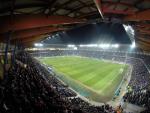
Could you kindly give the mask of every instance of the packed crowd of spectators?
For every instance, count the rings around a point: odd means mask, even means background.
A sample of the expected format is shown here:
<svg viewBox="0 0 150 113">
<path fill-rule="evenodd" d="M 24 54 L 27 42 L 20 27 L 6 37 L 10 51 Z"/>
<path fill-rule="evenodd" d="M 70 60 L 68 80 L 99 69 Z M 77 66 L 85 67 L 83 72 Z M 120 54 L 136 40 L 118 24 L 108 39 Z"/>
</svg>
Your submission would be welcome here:
<svg viewBox="0 0 150 113">
<path fill-rule="evenodd" d="M 150 79 L 150 75 L 149 72 L 142 61 L 138 59 L 130 58 L 131 59 L 127 59 L 127 63 L 128 61 L 133 66 L 131 79 L 129 84 L 132 88 L 133 89 L 135 90 L 133 91 L 137 91 L 145 89 L 149 86 L 150 82 L 149 83 Z"/>
<path fill-rule="evenodd" d="M 15 62 L 11 66 L 7 73 L 6 72 L 4 78 L 0 85 L 0 113 L 118 113 L 122 113 L 123 109 L 120 107 L 116 110 L 107 104 L 102 106 L 94 106 L 78 97 L 76 93 L 70 89 L 67 85 L 63 83 L 54 76 L 50 75 L 49 71 L 42 65 L 28 54 L 29 53 L 23 52 L 18 52 L 16 56 Z M 101 52 L 95 51 L 67 51 L 62 51 L 56 50 L 58 51 L 45 51 L 42 55 L 40 52 L 32 54 L 34 56 L 47 56 L 70 55 L 78 55 L 88 57 L 92 57 L 96 58 L 116 61 L 120 62 L 124 62 L 133 65 L 132 76 L 129 85 L 132 89 L 132 91 L 128 91 L 123 98 L 124 102 L 127 102 L 141 106 L 148 108 L 141 113 L 149 113 L 150 109 L 150 92 L 148 88 L 150 79 L 149 77 L 149 73 L 145 65 L 140 59 L 142 59 L 144 62 L 149 58 L 147 56 L 145 60 L 141 54 L 139 58 L 133 58 L 134 55 L 127 54 L 123 53 Z"/>
<path fill-rule="evenodd" d="M 75 93 L 69 89 L 66 85 L 62 83 L 53 76 L 51 76 L 47 70 L 39 63 L 28 54 L 25 52 L 20 52 L 16 55 L 16 59 L 14 63 L 14 65 L 13 63 L 6 74 L 5 72 L 5 76 L 3 80 L 0 84 L 0 113 L 116 113 L 116 111 L 110 106 L 109 105 L 97 106 L 92 105 L 84 101 L 80 98 L 79 97 L 77 98 Z"/>
<path fill-rule="evenodd" d="M 134 92 L 136 91 L 127 92 L 125 96 L 123 98 L 125 102 L 127 101 L 134 104 L 145 107 L 150 107 L 150 91 L 148 90 L 141 90 L 143 91 L 140 90 L 138 91 Z"/>
</svg>

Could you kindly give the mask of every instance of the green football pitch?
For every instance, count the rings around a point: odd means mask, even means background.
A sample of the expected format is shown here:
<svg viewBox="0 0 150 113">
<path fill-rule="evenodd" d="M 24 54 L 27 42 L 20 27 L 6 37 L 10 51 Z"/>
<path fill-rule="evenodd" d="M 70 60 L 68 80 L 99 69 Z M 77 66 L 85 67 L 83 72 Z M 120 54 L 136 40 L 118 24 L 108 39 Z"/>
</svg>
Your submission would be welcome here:
<svg viewBox="0 0 150 113">
<path fill-rule="evenodd" d="M 59 56 L 55 57 L 45 57 L 39 58 L 39 60 L 49 66 L 53 67 L 53 68 L 57 74 L 60 79 L 71 87 L 76 91 L 83 96 L 84 96 L 95 101 L 100 101 L 105 102 L 111 100 L 117 89 L 122 80 L 122 79 L 125 74 L 125 70 L 127 69 L 127 65 L 115 63 L 108 61 L 100 60 L 92 58 L 83 57 L 75 56 Z"/>
</svg>

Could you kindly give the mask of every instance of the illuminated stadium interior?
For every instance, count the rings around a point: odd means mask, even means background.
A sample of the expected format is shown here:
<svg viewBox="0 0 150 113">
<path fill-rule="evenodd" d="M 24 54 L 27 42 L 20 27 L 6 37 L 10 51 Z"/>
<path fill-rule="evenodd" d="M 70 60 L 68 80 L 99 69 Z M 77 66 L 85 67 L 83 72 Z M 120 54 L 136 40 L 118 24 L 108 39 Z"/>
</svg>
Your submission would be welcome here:
<svg viewBox="0 0 150 113">
<path fill-rule="evenodd" d="M 150 0 L 1 0 L 0 3 L 0 82 L 0 113 L 150 113 L 150 30 Z"/>
</svg>

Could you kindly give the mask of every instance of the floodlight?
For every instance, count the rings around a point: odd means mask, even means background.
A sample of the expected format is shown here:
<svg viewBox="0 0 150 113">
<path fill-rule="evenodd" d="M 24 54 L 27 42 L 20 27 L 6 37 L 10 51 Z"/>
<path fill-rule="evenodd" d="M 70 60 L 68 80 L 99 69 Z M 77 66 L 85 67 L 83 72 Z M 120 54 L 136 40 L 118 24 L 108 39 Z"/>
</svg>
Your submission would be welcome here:
<svg viewBox="0 0 150 113">
<path fill-rule="evenodd" d="M 118 48 L 119 46 L 119 44 L 114 44 L 113 46 L 114 48 Z"/>
<path fill-rule="evenodd" d="M 88 45 L 79 45 L 79 47 L 88 47 Z"/>
<path fill-rule="evenodd" d="M 132 26 L 123 24 L 124 29 L 125 27 L 126 32 L 130 32 L 133 36 L 134 34 L 134 28 L 133 30 Z"/>
<path fill-rule="evenodd" d="M 59 36 L 58 32 L 56 35 L 57 36 Z"/>
<path fill-rule="evenodd" d="M 135 48 L 136 46 L 134 41 L 131 46 L 131 48 Z"/>
<path fill-rule="evenodd" d="M 51 36 L 49 36 L 48 39 L 51 39 Z"/>
<path fill-rule="evenodd" d="M 99 44 L 99 47 L 102 48 L 104 46 L 101 44 Z"/>
<path fill-rule="evenodd" d="M 40 43 L 39 46 L 42 47 L 44 45 Z"/>
<path fill-rule="evenodd" d="M 67 45 L 67 47 L 75 47 L 75 45 L 69 45 L 71 44 Z"/>
<path fill-rule="evenodd" d="M 127 32 L 129 30 L 129 26 L 124 24 L 123 25 L 123 26 Z"/>
<path fill-rule="evenodd" d="M 36 44 L 35 42 L 34 46 L 38 46 L 37 42 Z"/>
<path fill-rule="evenodd" d="M 99 47 L 105 49 L 110 47 L 110 44 L 100 44 Z"/>
<path fill-rule="evenodd" d="M 77 50 L 77 47 L 72 48 L 75 50 Z"/>
<path fill-rule="evenodd" d="M 42 47 L 44 45 L 41 43 L 35 43 L 34 46 L 38 47 Z"/>
<path fill-rule="evenodd" d="M 84 47 L 84 45 L 79 45 L 79 47 Z"/>
</svg>

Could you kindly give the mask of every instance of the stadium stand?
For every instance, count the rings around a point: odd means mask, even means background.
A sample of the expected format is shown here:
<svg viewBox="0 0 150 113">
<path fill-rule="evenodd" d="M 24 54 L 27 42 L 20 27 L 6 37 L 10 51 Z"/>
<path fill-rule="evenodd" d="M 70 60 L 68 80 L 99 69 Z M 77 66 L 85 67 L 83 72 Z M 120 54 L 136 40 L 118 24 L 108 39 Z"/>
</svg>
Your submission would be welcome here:
<svg viewBox="0 0 150 113">
<path fill-rule="evenodd" d="M 124 97 L 124 101 L 127 101 L 133 104 L 139 105 L 145 107 L 149 107 L 150 103 L 150 98 L 149 100 L 150 95 L 150 91 L 148 90 L 144 90 L 142 91 L 141 90 L 134 92 L 134 91 L 126 93 L 126 95 Z"/>
<path fill-rule="evenodd" d="M 78 97 L 76 97 L 76 93 L 68 88 L 69 87 L 50 74 L 48 70 L 36 60 L 30 56 L 27 52 L 21 51 L 16 54 L 15 58 L 15 63 L 10 67 L 9 71 L 5 75 L 4 80 L 0 84 L 0 112 L 5 113 L 26 113 L 24 112 L 33 113 L 50 113 L 48 112 L 55 113 L 121 113 L 124 111 L 120 105 L 116 110 L 111 106 L 107 104 L 100 106 L 94 106 Z M 71 55 L 79 55 L 87 57 L 92 57 L 116 61 L 120 62 L 124 62 L 132 64 L 133 68 L 132 77 L 130 81 L 129 85 L 132 89 L 125 94 L 123 98 L 124 102 L 128 102 L 134 104 L 145 107 L 147 111 L 143 111 L 142 113 L 149 113 L 150 100 L 149 84 L 149 74 L 147 69 L 142 61 L 145 57 L 144 56 L 137 58 L 133 58 L 133 55 L 128 54 L 128 57 L 126 58 L 123 53 L 117 53 L 111 54 L 111 52 L 87 51 L 79 51 L 81 50 L 75 51 L 71 50 L 67 51 L 62 51 L 59 50 L 55 51 L 45 51 L 43 55 L 40 51 L 31 53 L 32 55 L 37 57 L 38 55 L 47 56 Z"/>
<path fill-rule="evenodd" d="M 47 74 L 48 74 L 47 70 L 44 69 L 40 64 L 30 57 L 27 53 L 21 52 L 16 56 L 16 59 L 23 63 L 21 64 L 27 65 L 25 66 L 19 64 L 21 63 L 15 63 L 9 70 L 5 78 L 2 82 L 0 86 L 0 97 L 1 95 L 0 104 L 0 109 L 2 113 L 27 113 L 25 112 L 32 113 L 50 113 L 48 112 L 55 113 L 91 113 L 91 111 L 94 113 L 114 113 L 115 111 L 109 105 L 99 106 L 100 107 L 93 106 L 86 102 L 78 98 L 69 99 L 65 97 L 75 96 L 76 95 L 69 90 L 68 89 L 64 90 L 59 90 L 58 87 L 65 88 L 61 83 L 52 77 L 48 78 Z M 65 90 L 68 90 L 69 92 L 68 94 Z"/>
<path fill-rule="evenodd" d="M 128 87 L 126 88 L 126 92 L 121 101 L 125 103 L 133 104 L 146 109 L 142 113 L 150 113 L 150 55 L 144 52 L 150 52 L 150 42 L 149 38 L 150 34 L 150 0 L 0 0 L 0 75 L 0 113 L 127 113 L 120 104 L 117 108 L 113 108 L 111 104 L 107 104 L 96 106 L 87 102 L 78 96 L 78 94 L 71 89 L 68 85 L 64 83 L 56 77 L 52 70 L 47 68 L 33 57 L 44 57 L 68 55 L 73 55 L 96 58 L 103 60 L 109 60 L 120 63 L 126 63 L 133 67 Z M 91 44 L 97 42 L 96 46 L 89 48 L 86 46 L 81 47 L 80 44 Z M 69 44 L 75 44 L 74 49 L 65 50 Z M 24 51 L 24 49 L 42 49 L 38 51 Z M 55 43 L 59 42 L 62 48 L 58 44 L 56 48 L 51 48 Z M 114 48 L 108 45 L 111 44 L 119 45 Z M 44 48 L 53 49 L 55 50 L 44 50 Z M 109 46 L 109 51 L 104 51 L 104 47 L 107 50 Z M 81 32 L 75 32 L 76 30 Z M 126 43 L 128 47 L 126 49 Z"/>
</svg>

